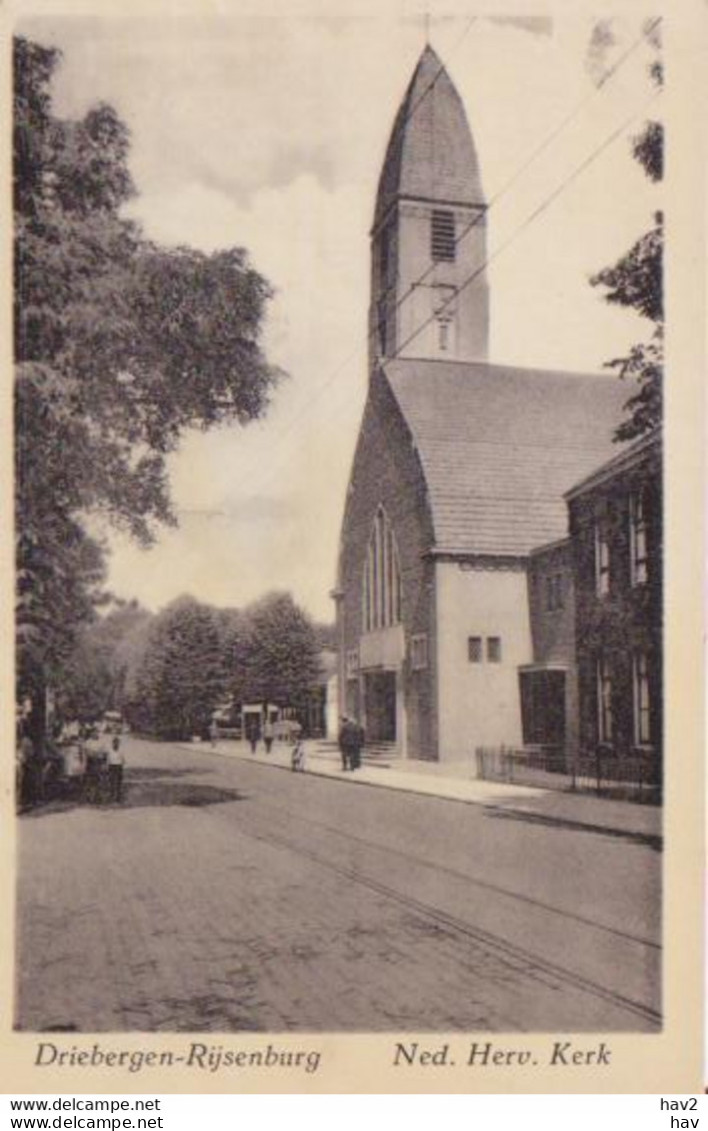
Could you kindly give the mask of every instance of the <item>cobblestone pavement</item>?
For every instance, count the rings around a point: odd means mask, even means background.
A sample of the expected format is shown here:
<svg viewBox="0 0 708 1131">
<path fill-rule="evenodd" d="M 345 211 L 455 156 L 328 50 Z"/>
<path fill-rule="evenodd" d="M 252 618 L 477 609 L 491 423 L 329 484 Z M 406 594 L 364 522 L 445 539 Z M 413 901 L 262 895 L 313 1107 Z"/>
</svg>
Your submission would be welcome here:
<svg viewBox="0 0 708 1131">
<path fill-rule="evenodd" d="M 88 807 L 59 802 L 20 818 L 16 1019 L 18 1028 L 34 1031 L 389 1031 L 650 1030 L 658 1028 L 660 855 L 648 845 L 566 828 L 553 829 L 455 802 L 365 787 L 352 790 L 336 780 L 278 772 L 205 753 L 133 740 L 128 743 L 127 794 L 123 807 Z"/>
</svg>

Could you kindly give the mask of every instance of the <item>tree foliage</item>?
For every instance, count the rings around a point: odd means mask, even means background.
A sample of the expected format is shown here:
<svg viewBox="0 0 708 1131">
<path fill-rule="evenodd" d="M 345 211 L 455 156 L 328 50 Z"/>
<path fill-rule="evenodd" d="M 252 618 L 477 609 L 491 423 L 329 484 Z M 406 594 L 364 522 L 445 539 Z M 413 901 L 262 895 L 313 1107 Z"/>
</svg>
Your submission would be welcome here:
<svg viewBox="0 0 708 1131">
<path fill-rule="evenodd" d="M 16 500 L 20 676 L 46 678 L 52 661 L 67 651 L 77 630 L 95 607 L 104 573 L 102 548 L 86 534 L 86 515 L 97 512 L 147 545 L 160 523 L 173 523 L 164 459 L 187 428 L 206 428 L 225 421 L 249 422 L 263 415 L 280 374 L 268 364 L 261 347 L 261 329 L 271 289 L 249 264 L 245 250 L 236 247 L 209 255 L 187 248 L 166 249 L 149 240 L 120 211 L 135 192 L 128 165 L 130 139 L 126 128 L 110 105 L 97 105 L 78 121 L 65 121 L 53 114 L 50 85 L 60 54 L 20 37 L 14 43 L 13 191 L 15 220 Z"/>
<path fill-rule="evenodd" d="M 55 691 L 56 711 L 62 719 L 96 719 L 109 709 L 121 709 L 125 694 L 125 685 L 128 673 L 132 642 L 152 620 L 151 614 L 134 601 L 115 600 L 111 610 L 80 629 L 71 649 L 58 665 L 52 680 Z"/>
<path fill-rule="evenodd" d="M 114 687 L 119 688 L 114 705 L 121 706 L 132 725 L 141 732 L 167 739 L 183 739 L 206 732 L 213 710 L 227 699 L 237 708 L 246 703 L 273 703 L 302 710 L 318 676 L 320 649 L 316 629 L 288 593 L 272 593 L 244 610 L 211 608 L 184 596 L 154 617 L 137 618 L 131 630 L 124 634 L 109 665 Z"/>
<path fill-rule="evenodd" d="M 125 711 L 132 725 L 139 730 L 167 740 L 183 740 L 206 733 L 213 710 L 223 693 L 224 681 L 219 634 L 213 610 L 191 598 L 178 598 L 153 619 L 148 630 L 146 647 L 137 669 L 130 696 L 125 703 Z"/>
<path fill-rule="evenodd" d="M 663 261 L 664 230 L 662 212 L 654 213 L 652 225 L 615 264 L 602 270 L 591 278 L 591 285 L 605 288 L 605 301 L 632 309 L 653 324 L 649 339 L 633 345 L 626 356 L 613 359 L 606 364 L 618 372 L 621 377 L 633 382 L 636 389 L 625 405 L 627 415 L 614 434 L 618 440 L 630 440 L 656 428 L 662 421 L 664 347 Z M 633 143 L 633 154 L 651 180 L 657 182 L 663 178 L 664 156 L 664 140 L 662 123 L 650 120 Z M 659 87 L 663 84 L 663 70 L 658 54 L 649 68 L 652 81 Z M 658 21 L 654 21 L 646 31 L 647 37 L 657 53 L 660 46 L 658 35 Z"/>
<path fill-rule="evenodd" d="M 243 672 L 242 695 L 244 700 L 302 707 L 309 692 L 316 680 L 318 672 L 318 643 L 313 624 L 288 593 L 274 591 L 249 608 L 246 618 L 247 625 L 244 637 L 245 668 Z"/>
</svg>

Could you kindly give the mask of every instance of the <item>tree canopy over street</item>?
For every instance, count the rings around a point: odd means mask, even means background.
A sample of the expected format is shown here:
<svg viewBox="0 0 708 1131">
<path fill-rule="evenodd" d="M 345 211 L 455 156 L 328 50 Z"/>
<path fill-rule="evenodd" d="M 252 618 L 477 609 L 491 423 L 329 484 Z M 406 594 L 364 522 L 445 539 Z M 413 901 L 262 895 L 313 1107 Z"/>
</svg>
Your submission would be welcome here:
<svg viewBox="0 0 708 1131">
<path fill-rule="evenodd" d="M 138 226 L 121 215 L 121 208 L 135 193 L 128 165 L 130 139 L 127 129 L 110 105 L 97 105 L 78 121 L 61 120 L 52 112 L 51 81 L 60 59 L 57 51 L 18 37 L 14 44 L 14 145 L 17 587 L 18 674 L 21 695 L 41 687 L 56 671 L 77 633 L 100 601 L 105 572 L 103 547 L 87 532 L 86 517 L 97 512 L 147 546 L 161 523 L 174 523 L 164 460 L 185 430 L 236 421 L 245 424 L 262 416 L 281 374 L 264 357 L 260 337 L 271 289 L 240 247 L 206 254 L 184 247 L 167 249 L 145 238 Z"/>
<path fill-rule="evenodd" d="M 592 285 L 604 287 L 607 302 L 633 309 L 654 325 L 649 340 L 635 344 L 626 356 L 613 359 L 607 364 L 624 378 L 633 380 L 638 387 L 626 404 L 627 417 L 616 430 L 617 440 L 631 440 L 650 431 L 662 422 L 663 348 L 664 332 L 663 275 L 663 213 L 657 210 L 651 226 L 616 263 L 602 270 L 591 279 Z M 652 181 L 657 182 L 663 178 L 664 150 L 663 126 L 659 121 L 649 121 L 633 143 L 633 154 Z M 659 88 L 663 83 L 663 69 L 658 54 L 650 66 L 650 80 Z M 659 20 L 655 20 L 647 27 L 647 37 L 657 53 L 660 49 Z"/>
</svg>

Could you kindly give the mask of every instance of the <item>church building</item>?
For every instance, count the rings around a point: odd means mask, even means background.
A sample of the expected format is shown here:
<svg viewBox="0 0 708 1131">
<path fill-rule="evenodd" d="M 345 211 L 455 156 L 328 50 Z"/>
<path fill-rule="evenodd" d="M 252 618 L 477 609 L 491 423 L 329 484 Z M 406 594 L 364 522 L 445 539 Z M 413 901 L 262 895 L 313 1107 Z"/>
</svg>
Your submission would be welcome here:
<svg viewBox="0 0 708 1131">
<path fill-rule="evenodd" d="M 371 238 L 371 285 L 369 327 L 369 390 L 346 499 L 335 594 L 339 636 L 339 700 L 342 712 L 360 720 L 371 745 L 385 744 L 394 756 L 449 761 L 472 756 L 477 745 L 522 745 L 522 685 L 547 662 L 535 649 L 531 592 L 541 564 L 551 563 L 560 578 L 567 567 L 553 548 L 569 535 L 565 494 L 618 451 L 612 440 L 627 393 L 621 382 L 602 377 L 494 364 L 488 360 L 489 292 L 486 272 L 488 217 L 477 153 L 461 99 L 432 47 L 426 45 L 396 116 L 378 185 Z M 576 682 L 572 654 L 566 665 L 550 656 L 551 684 L 570 704 Z"/>
</svg>

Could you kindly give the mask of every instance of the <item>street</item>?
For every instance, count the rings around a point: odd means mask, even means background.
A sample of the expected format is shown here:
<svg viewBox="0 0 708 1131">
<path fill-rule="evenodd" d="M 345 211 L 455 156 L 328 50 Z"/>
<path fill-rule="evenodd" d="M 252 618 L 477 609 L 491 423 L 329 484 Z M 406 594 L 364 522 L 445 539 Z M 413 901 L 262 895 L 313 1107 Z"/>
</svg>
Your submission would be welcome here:
<svg viewBox="0 0 708 1131">
<path fill-rule="evenodd" d="M 468 804 L 289 772 L 220 756 L 203 747 L 187 748 L 126 738 L 126 796 L 122 806 L 85 806 L 62 800 L 19 818 L 16 1026 L 29 1031 L 656 1031 L 660 1026 L 660 850 L 643 840 Z"/>
</svg>

